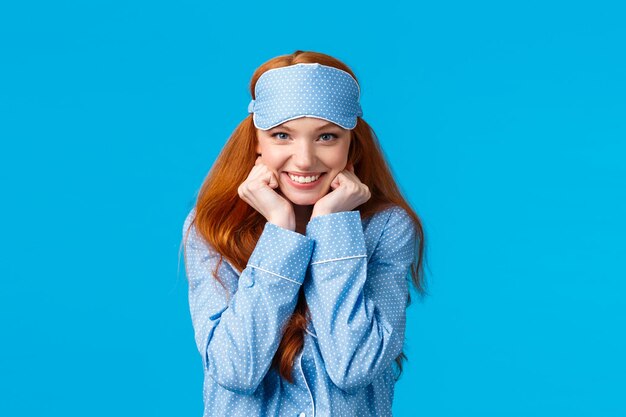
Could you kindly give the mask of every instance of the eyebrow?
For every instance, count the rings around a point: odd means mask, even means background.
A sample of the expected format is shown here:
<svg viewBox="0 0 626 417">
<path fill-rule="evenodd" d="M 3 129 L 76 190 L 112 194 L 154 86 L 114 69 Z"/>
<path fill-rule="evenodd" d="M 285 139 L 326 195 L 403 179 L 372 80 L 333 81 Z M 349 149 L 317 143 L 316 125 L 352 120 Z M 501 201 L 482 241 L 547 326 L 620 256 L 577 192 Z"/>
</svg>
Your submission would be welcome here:
<svg viewBox="0 0 626 417">
<path fill-rule="evenodd" d="M 329 127 L 335 127 L 340 128 L 337 126 L 335 126 L 335 124 L 331 122 L 329 122 L 325 124 L 316 129 L 317 131 L 325 129 Z M 292 132 L 290 131 L 294 131 L 288 127 L 289 126 L 284 125 L 280 126 L 277 126 L 269 130 L 273 130 L 282 129 Z"/>
</svg>

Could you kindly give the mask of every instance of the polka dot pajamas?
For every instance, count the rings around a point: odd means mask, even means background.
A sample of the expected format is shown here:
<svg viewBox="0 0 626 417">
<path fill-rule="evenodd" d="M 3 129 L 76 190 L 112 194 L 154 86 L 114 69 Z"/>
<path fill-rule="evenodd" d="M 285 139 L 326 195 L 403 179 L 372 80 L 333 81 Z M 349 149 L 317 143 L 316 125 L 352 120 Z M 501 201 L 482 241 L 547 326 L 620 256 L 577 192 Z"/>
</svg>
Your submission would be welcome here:
<svg viewBox="0 0 626 417">
<path fill-rule="evenodd" d="M 218 273 L 225 286 L 220 285 L 212 275 L 220 255 L 192 227 L 186 244 L 187 258 L 185 266 L 189 284 L 189 303 L 196 344 L 201 355 L 204 371 L 204 416 L 391 416 L 394 384 L 394 360 L 401 352 L 404 340 L 409 266 L 414 256 L 416 237 L 413 221 L 401 207 L 393 206 L 362 221 L 358 211 L 339 212 L 316 217 L 310 221 L 303 235 L 267 222 L 245 269 L 240 274 L 225 258 Z M 296 357 L 293 370 L 294 384 L 287 383 L 270 365 L 282 336 L 282 329 L 293 312 L 301 287 L 312 315 L 305 334 L 303 351 Z M 184 221 L 183 237 L 195 214 L 194 207 Z"/>
</svg>

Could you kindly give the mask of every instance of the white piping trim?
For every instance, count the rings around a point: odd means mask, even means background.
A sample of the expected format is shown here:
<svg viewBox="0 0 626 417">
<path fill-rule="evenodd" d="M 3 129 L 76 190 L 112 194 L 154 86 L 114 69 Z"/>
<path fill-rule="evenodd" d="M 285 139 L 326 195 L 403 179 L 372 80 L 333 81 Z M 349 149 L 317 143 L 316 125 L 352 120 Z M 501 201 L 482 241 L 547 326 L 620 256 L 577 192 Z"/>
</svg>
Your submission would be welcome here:
<svg viewBox="0 0 626 417">
<path fill-rule="evenodd" d="M 304 117 L 311 117 L 320 119 L 328 121 L 333 123 L 347 130 L 351 130 L 355 128 L 356 124 L 351 127 L 340 123 L 336 120 L 332 120 L 315 114 L 304 114 L 285 119 L 280 119 L 282 120 L 269 127 L 263 128 L 259 127 L 256 123 L 256 113 L 254 113 L 253 118 L 254 123 L 257 128 L 262 130 L 267 131 L 275 127 L 292 120 Z"/>
<path fill-rule="evenodd" d="M 316 338 L 318 337 L 307 329 L 305 327 L 305 331 L 311 335 L 312 337 Z"/>
<path fill-rule="evenodd" d="M 337 258 L 325 260 L 313 262 L 309 263 L 312 265 L 314 264 L 318 264 L 327 262 L 343 260 L 357 258 L 362 258 L 368 256 L 366 255 L 358 255 L 354 256 L 351 256 L 347 257 Z"/>
<path fill-rule="evenodd" d="M 304 353 L 304 348 L 299 357 L 299 363 L 300 371 L 311 400 L 312 407 L 313 413 L 313 417 L 315 417 L 315 406 L 311 391 L 310 390 L 303 371 L 301 363 L 302 357 Z"/>
<path fill-rule="evenodd" d="M 247 265 L 273 275 L 277 276 L 286 280 L 294 283 L 298 285 L 301 285 L 301 283 L 297 281 L 283 276 L 270 271 L 257 266 L 251 264 L 247 264 Z"/>
</svg>

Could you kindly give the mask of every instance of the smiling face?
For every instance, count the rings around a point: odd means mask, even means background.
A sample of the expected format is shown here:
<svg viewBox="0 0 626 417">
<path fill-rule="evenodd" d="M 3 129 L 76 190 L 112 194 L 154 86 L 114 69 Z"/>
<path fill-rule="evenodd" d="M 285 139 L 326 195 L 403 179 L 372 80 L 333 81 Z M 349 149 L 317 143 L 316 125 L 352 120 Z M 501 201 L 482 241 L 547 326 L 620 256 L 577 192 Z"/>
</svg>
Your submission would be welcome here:
<svg viewBox="0 0 626 417">
<path fill-rule="evenodd" d="M 330 185 L 333 179 L 346 167 L 351 136 L 351 131 L 326 120 L 310 117 L 301 117 L 286 122 L 267 131 L 257 129 L 257 153 L 261 154 L 262 162 L 277 176 L 280 193 L 295 205 L 313 205 L 331 190 Z"/>
</svg>

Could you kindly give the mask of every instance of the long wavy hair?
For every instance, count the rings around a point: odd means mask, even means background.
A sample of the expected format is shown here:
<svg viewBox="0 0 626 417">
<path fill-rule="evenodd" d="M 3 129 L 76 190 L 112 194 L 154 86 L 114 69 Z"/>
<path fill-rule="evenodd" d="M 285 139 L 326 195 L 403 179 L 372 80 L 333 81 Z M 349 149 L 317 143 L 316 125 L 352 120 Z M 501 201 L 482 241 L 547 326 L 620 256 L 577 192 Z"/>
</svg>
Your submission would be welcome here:
<svg viewBox="0 0 626 417">
<path fill-rule="evenodd" d="M 221 256 L 212 275 L 224 287 L 217 273 L 224 258 L 242 273 L 267 221 L 263 216 L 238 196 L 238 186 L 245 181 L 257 158 L 256 150 L 257 136 L 251 113 L 236 128 L 228 140 L 201 186 L 196 203 L 196 215 L 189 228 L 195 224 L 196 230 Z M 352 129 L 348 160 L 353 164 L 355 175 L 370 188 L 371 198 L 356 209 L 360 210 L 361 218 L 365 219 L 393 205 L 401 206 L 413 219 L 418 243 L 410 269 L 412 281 L 419 295 L 423 296 L 427 294 L 425 283 L 423 262 L 425 245 L 423 228 L 419 218 L 402 195 L 392 175 L 374 131 L 362 118 L 358 118 L 357 125 Z M 301 287 L 295 309 L 286 325 L 272 364 L 282 377 L 291 383 L 294 360 L 303 347 L 305 330 L 309 319 L 306 301 Z M 269 60 L 256 69 L 250 83 L 250 91 L 253 99 L 256 82 L 263 73 L 271 69 L 302 63 L 318 63 L 344 70 L 356 78 L 351 70 L 342 62 L 325 54 L 307 51 L 297 51 L 292 54 L 279 56 Z M 398 379 L 402 371 L 402 363 L 407 357 L 402 351 L 396 359 Z M 409 293 L 407 308 L 412 300 Z M 183 238 L 186 243 L 189 229 Z"/>
</svg>

